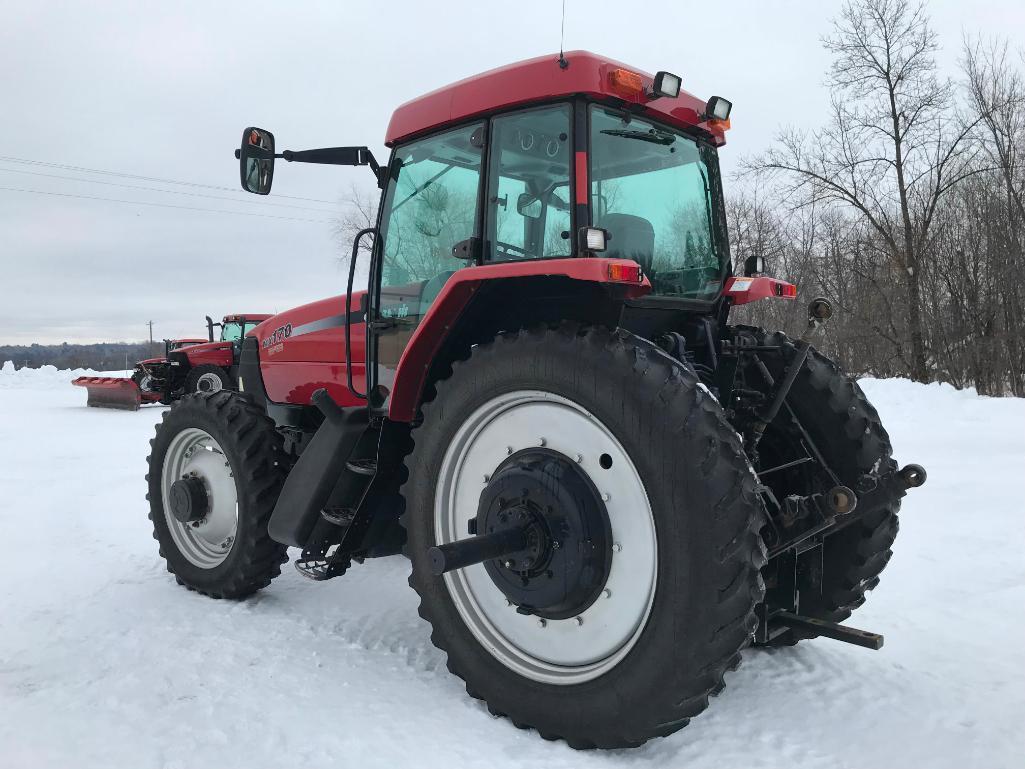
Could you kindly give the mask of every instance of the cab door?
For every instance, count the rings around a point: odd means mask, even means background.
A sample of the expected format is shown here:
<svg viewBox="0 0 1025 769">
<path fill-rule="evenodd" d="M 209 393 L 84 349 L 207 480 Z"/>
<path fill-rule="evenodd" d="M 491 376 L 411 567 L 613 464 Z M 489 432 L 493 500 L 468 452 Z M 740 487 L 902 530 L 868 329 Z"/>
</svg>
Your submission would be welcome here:
<svg viewBox="0 0 1025 769">
<path fill-rule="evenodd" d="M 390 177 L 383 200 L 380 243 L 376 245 L 375 273 L 370 284 L 379 287 L 369 306 L 368 345 L 374 380 L 367 385 L 377 390 L 371 398 L 371 406 L 384 407 L 391 392 L 398 363 L 412 335 L 451 275 L 468 262 L 452 255 L 455 245 L 480 236 L 480 194 L 485 124 L 480 122 L 416 140 L 398 148 L 393 155 Z"/>
</svg>

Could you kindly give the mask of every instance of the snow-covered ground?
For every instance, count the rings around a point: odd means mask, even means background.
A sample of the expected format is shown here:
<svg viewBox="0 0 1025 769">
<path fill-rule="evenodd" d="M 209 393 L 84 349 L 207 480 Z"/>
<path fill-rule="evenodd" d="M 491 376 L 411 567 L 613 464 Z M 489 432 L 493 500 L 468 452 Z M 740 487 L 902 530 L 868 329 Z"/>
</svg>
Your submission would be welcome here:
<svg viewBox="0 0 1025 769">
<path fill-rule="evenodd" d="M 0 703 L 0 768 L 111 768 L 416 767 L 783 767 L 1025 767 L 1025 502 L 1019 484 L 1025 475 L 1025 402 L 894 380 L 862 382 L 890 430 L 899 460 L 924 464 L 929 482 L 906 499 L 894 558 L 853 624 L 887 635 L 880 653 L 819 639 L 782 652 L 751 650 L 710 709 L 680 733 L 630 752 L 580 754 L 489 715 L 448 672 L 417 614 L 402 558 L 368 563 L 329 583 L 310 584 L 291 569 L 255 598 L 239 603 L 213 601 L 178 588 L 158 557 L 146 513 L 143 478 L 149 439 L 163 409 L 150 406 L 137 413 L 85 408 L 85 391 L 69 386 L 70 372 L 0 372 Z"/>
</svg>

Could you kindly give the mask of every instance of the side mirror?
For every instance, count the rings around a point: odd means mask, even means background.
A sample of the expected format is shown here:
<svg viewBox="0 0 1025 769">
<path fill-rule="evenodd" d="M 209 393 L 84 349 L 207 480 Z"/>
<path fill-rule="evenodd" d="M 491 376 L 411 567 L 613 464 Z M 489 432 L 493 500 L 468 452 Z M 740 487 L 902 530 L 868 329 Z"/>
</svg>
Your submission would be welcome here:
<svg viewBox="0 0 1025 769">
<path fill-rule="evenodd" d="M 530 193 L 524 192 L 519 195 L 517 201 L 517 211 L 521 216 L 532 219 L 538 219 L 542 216 L 543 207 L 540 199 Z"/>
<path fill-rule="evenodd" d="M 264 129 L 249 127 L 243 133 L 240 149 L 235 153 L 240 162 L 240 175 L 242 188 L 254 194 L 266 195 L 270 192 L 273 178 L 275 151 L 274 135 Z"/>
<path fill-rule="evenodd" d="M 752 255 L 747 258 L 744 263 L 744 276 L 749 277 L 760 274 L 764 272 L 764 258 L 760 255 Z"/>
</svg>

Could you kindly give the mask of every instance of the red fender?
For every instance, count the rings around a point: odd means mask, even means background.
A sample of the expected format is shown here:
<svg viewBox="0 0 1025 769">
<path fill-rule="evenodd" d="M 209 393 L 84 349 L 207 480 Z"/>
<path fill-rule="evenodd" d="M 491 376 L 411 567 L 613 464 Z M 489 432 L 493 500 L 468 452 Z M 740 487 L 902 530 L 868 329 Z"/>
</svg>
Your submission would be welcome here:
<svg viewBox="0 0 1025 769">
<path fill-rule="evenodd" d="M 402 354 L 396 369 L 388 416 L 392 421 L 409 422 L 414 420 L 430 366 L 450 331 L 472 296 L 485 281 L 513 278 L 558 276 L 586 282 L 608 284 L 624 290 L 624 299 L 635 299 L 650 292 L 651 285 L 634 260 L 598 258 L 566 258 L 486 264 L 457 270 L 449 279 L 414 332 Z M 612 279 L 613 274 L 633 279 Z"/>
<path fill-rule="evenodd" d="M 757 277 L 732 277 L 727 280 L 724 293 L 733 305 L 739 305 L 767 298 L 778 298 L 792 300 L 796 299 L 797 289 L 796 285 L 774 278 L 759 276 Z"/>
</svg>

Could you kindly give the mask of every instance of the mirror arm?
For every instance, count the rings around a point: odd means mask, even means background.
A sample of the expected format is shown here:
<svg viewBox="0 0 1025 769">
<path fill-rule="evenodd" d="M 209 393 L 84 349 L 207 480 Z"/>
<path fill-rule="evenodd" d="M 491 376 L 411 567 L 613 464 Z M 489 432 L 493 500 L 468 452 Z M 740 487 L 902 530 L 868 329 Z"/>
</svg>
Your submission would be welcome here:
<svg viewBox="0 0 1025 769">
<path fill-rule="evenodd" d="M 386 181 L 380 165 L 368 147 L 348 147 L 328 148 L 299 151 L 286 150 L 279 154 L 275 154 L 274 157 L 283 159 L 288 162 L 299 162 L 338 165 L 349 165 L 353 166 L 366 165 L 370 167 L 378 181 L 379 187 L 383 187 Z"/>
</svg>

